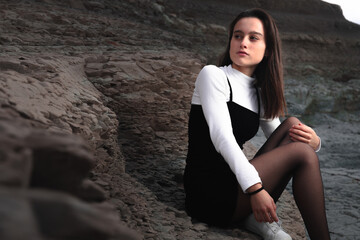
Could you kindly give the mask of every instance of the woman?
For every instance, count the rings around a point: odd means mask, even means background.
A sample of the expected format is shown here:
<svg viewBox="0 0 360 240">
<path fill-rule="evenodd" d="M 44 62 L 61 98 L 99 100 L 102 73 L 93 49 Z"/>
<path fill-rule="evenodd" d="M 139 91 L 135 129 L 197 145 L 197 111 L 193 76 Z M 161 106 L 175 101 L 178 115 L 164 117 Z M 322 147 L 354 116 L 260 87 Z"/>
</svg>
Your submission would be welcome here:
<svg viewBox="0 0 360 240">
<path fill-rule="evenodd" d="M 244 220 L 247 229 L 260 235 L 265 239 L 290 239 L 292 238 L 279 227 L 275 204 L 291 178 L 293 178 L 293 193 L 311 239 L 330 239 L 329 235 L 324 204 L 323 186 L 316 153 L 320 148 L 320 139 L 313 130 L 292 116 L 281 123 L 278 116 L 284 115 L 286 107 L 283 90 L 282 65 L 278 30 L 271 16 L 261 9 L 253 9 L 242 13 L 231 23 L 227 48 L 220 61 L 220 67 L 208 65 L 201 70 L 195 84 L 189 120 L 189 145 L 184 178 L 186 197 L 186 208 L 190 215 L 206 223 L 224 226 Z M 268 139 L 252 160 L 248 161 L 242 150 L 242 145 L 257 133 L 260 125 Z"/>
</svg>

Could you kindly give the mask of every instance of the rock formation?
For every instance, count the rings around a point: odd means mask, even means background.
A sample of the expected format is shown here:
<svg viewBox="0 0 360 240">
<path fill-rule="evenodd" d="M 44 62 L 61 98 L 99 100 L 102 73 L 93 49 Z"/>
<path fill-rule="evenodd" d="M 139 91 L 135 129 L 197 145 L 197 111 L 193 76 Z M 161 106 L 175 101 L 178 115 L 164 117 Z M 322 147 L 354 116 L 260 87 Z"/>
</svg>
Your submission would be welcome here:
<svg viewBox="0 0 360 240">
<path fill-rule="evenodd" d="M 0 136 L 0 185 L 1 239 L 237 239 L 260 239 L 238 227 L 226 229 L 215 228 L 191 219 L 185 212 L 182 176 L 187 146 L 187 118 L 196 75 L 204 64 L 214 64 L 226 41 L 226 28 L 228 23 L 240 10 L 250 7 L 263 7 L 269 9 L 278 22 L 282 35 L 287 76 L 298 79 L 314 73 L 341 82 L 347 82 L 359 73 L 360 28 L 344 20 L 338 7 L 313 0 L 304 1 L 304 5 L 289 5 L 287 0 L 275 5 L 270 1 L 220 1 L 131 0 L 123 1 L 97 0 L 69 0 L 65 1 L 43 0 L 0 1 Z M 279 202 L 279 213 L 285 228 L 296 239 L 303 239 L 305 234 L 300 215 L 290 194 L 286 192 Z M 254 154 L 255 148 L 250 144 L 246 147 L 248 156 Z M 301 111 L 310 111 L 312 106 L 306 105 Z M 349 29 L 355 33 L 351 37 L 347 35 Z M 350 111 L 358 111 L 357 105 Z"/>
</svg>

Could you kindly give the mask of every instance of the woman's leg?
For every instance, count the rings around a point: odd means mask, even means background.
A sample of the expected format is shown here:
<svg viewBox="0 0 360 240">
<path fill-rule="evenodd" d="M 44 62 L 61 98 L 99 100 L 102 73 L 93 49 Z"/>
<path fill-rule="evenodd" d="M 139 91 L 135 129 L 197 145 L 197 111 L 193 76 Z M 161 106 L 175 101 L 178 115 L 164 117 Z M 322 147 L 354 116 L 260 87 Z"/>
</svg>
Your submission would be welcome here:
<svg viewBox="0 0 360 240">
<path fill-rule="evenodd" d="M 263 186 L 274 199 L 275 202 L 278 199 L 285 188 L 291 177 L 293 177 L 293 189 L 294 197 L 303 218 L 311 239 L 329 239 L 329 233 L 327 223 L 325 210 L 323 188 L 318 159 L 317 155 L 311 147 L 304 143 L 296 142 L 292 142 L 288 136 L 288 129 L 299 121 L 295 118 L 289 118 L 282 123 L 259 151 L 251 162 L 258 171 L 263 183 Z M 249 197 L 240 190 L 239 193 L 236 211 L 234 216 L 234 220 L 240 220 L 245 218 L 251 211 Z"/>
<path fill-rule="evenodd" d="M 289 134 L 288 133 L 289 129 L 294 125 L 300 124 L 301 123 L 297 118 L 293 117 L 289 117 L 281 123 L 281 124 L 273 133 L 265 143 L 256 154 L 255 157 L 274 149 L 277 147 L 293 142 L 290 138 Z"/>
</svg>

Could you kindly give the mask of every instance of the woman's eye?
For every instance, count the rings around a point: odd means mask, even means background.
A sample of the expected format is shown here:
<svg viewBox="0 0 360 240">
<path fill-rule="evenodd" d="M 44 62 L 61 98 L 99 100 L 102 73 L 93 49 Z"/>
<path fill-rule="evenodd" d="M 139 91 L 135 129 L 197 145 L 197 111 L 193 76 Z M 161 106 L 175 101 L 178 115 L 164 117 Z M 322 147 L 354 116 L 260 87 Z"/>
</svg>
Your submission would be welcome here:
<svg viewBox="0 0 360 240">
<path fill-rule="evenodd" d="M 259 40 L 259 38 L 255 36 L 250 36 L 250 40 Z"/>
</svg>

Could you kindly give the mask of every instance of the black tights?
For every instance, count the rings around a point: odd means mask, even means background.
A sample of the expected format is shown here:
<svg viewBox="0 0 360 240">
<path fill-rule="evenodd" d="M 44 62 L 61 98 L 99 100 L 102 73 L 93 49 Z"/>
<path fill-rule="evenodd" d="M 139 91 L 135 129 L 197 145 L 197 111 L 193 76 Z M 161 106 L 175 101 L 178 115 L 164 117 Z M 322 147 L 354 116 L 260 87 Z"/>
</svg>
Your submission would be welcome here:
<svg viewBox="0 0 360 240">
<path fill-rule="evenodd" d="M 311 239 L 330 239 L 327 222 L 325 208 L 323 187 L 318 158 L 314 150 L 307 144 L 300 142 L 293 142 L 289 137 L 288 131 L 293 125 L 301 123 L 296 117 L 290 117 L 283 122 L 273 133 L 251 161 L 250 161 L 258 171 L 264 187 L 276 202 L 292 177 L 294 181 L 292 185 L 294 198 L 304 221 L 308 232 Z M 243 219 L 252 212 L 249 199 L 240 188 L 234 220 L 239 220 Z"/>
</svg>

